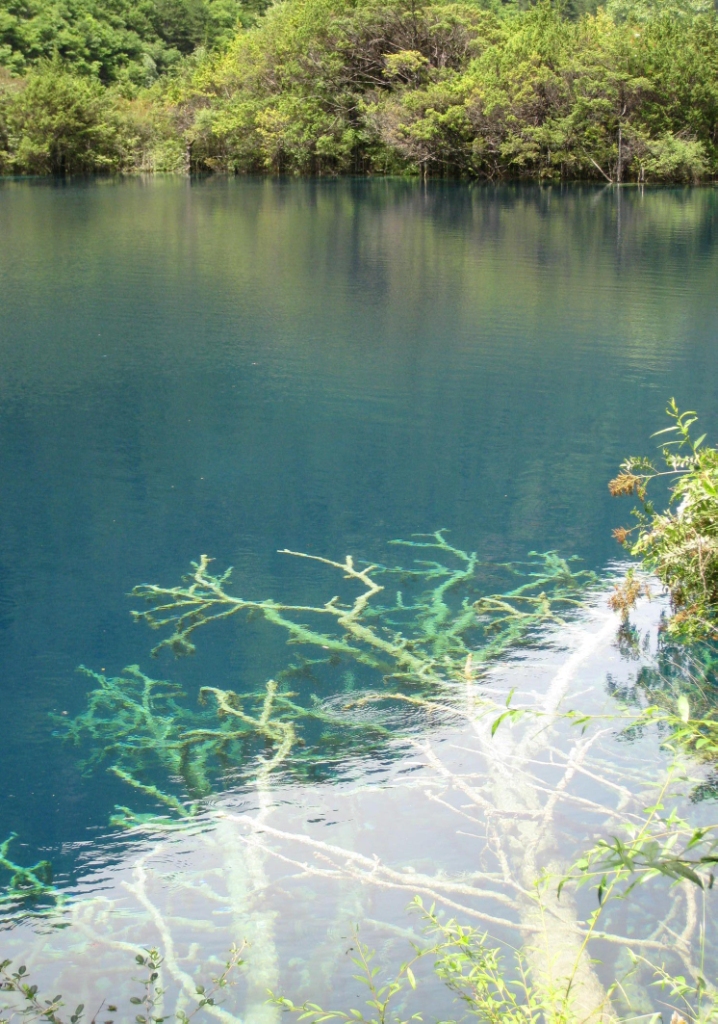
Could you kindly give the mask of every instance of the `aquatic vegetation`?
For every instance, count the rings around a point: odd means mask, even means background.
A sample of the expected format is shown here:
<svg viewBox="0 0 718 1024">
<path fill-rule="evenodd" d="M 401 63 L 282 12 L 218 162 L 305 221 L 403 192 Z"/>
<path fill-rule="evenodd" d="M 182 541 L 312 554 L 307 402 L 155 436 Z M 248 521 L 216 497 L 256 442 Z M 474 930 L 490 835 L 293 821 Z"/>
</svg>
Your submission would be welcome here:
<svg viewBox="0 0 718 1024">
<path fill-rule="evenodd" d="M 53 883 L 53 872 L 51 862 L 44 859 L 29 867 L 22 866 L 10 859 L 9 847 L 16 835 L 14 832 L 0 844 L 0 872 L 11 872 L 9 883 L 0 890 L 0 911 L 1 915 L 30 913 L 34 915 L 46 913 L 53 913 L 62 905 L 64 898 L 61 892 Z"/>
<path fill-rule="evenodd" d="M 208 557 L 201 558 L 180 586 L 141 585 L 132 592 L 151 606 L 134 614 L 136 619 L 168 634 L 154 649 L 156 655 L 166 649 L 180 655 L 193 652 L 198 629 L 241 614 L 259 616 L 284 631 L 292 645 L 308 648 L 309 658 L 294 660 L 256 693 L 240 693 L 215 687 L 201 687 L 201 704 L 191 709 L 177 686 L 152 679 L 133 666 L 116 679 L 83 669 L 95 683 L 85 712 L 75 719 L 58 721 L 60 731 L 83 751 L 86 772 L 104 764 L 137 794 L 180 821 L 206 810 L 205 798 L 222 786 L 223 772 L 234 783 L 242 780 L 257 793 L 258 809 L 249 822 L 235 822 L 232 815 L 221 814 L 216 831 L 227 838 L 235 905 L 244 934 L 255 937 L 254 995 L 250 1001 L 258 1020 L 266 1018 L 258 997 L 263 988 L 274 987 L 278 970 L 273 913 L 260 904 L 252 911 L 246 895 L 266 888 L 274 807 L 270 777 L 279 770 L 310 774 L 316 763 L 403 743 L 418 752 L 415 739 L 426 725 L 447 721 L 474 723 L 497 708 L 494 700 L 485 700 L 476 685 L 500 653 L 533 643 L 547 626 L 565 628 L 591 594 L 597 578 L 551 552 L 531 555 L 526 564 L 487 565 L 449 543 L 443 530 L 392 543 L 415 557 L 407 564 L 358 564 L 350 555 L 342 562 L 297 552 L 285 552 L 335 570 L 360 593 L 345 600 L 336 595 L 318 606 L 242 598 L 229 591 L 230 572 L 212 574 Z M 346 662 L 368 673 L 366 684 L 325 700 L 300 697 L 288 687 L 302 674 L 324 668 L 337 678 Z M 497 800 L 496 811 L 504 804 L 533 800 L 531 787 L 515 786 L 509 793 L 498 777 L 492 735 L 487 734 L 490 771 L 485 782 L 495 793 L 480 797 L 481 807 Z M 138 897 L 158 928 L 165 948 L 171 948 L 171 929 L 146 892 L 146 868 L 141 868 Z M 535 903 L 496 891 L 492 897 L 513 910 L 531 932 Z M 161 819 L 119 807 L 113 823 L 162 829 Z M 338 872 L 352 884 L 364 877 L 362 863 L 351 858 Z M 534 858 L 521 858 L 519 890 L 533 886 Z M 372 861 L 372 881 L 396 885 L 398 877 Z M 173 953 L 167 967 L 185 990 L 189 983 Z M 523 838 L 537 855 L 544 841 L 536 830 Z M 543 731 L 556 716 L 553 705 L 544 709 Z M 398 886 L 414 893 L 418 879 L 406 877 Z M 397 713 L 401 707 L 412 711 L 407 725 Z M 587 960 L 580 968 L 582 978 L 591 975 Z M 316 728 L 310 737 L 303 727 L 310 721 Z M 506 822 L 514 820 L 515 811 L 506 807 Z M 430 763 L 441 773 L 441 764 L 432 754 Z M 434 882 L 420 891 L 432 895 Z"/>
<path fill-rule="evenodd" d="M 213 575 L 206 555 L 193 565 L 192 574 L 177 587 L 141 585 L 132 592 L 151 606 L 134 617 L 168 634 L 153 650 L 156 656 L 166 649 L 178 655 L 193 653 L 198 629 L 241 614 L 261 617 L 284 631 L 292 647 L 307 648 L 306 656 L 295 656 L 258 691 L 240 692 L 215 686 L 201 686 L 198 702 L 190 701 L 176 684 L 152 678 L 133 665 L 116 678 L 81 668 L 93 685 L 85 711 L 73 719 L 55 717 L 58 733 L 78 748 L 85 773 L 104 766 L 144 802 L 145 811 L 118 805 L 111 819 L 112 825 L 162 831 L 212 811 L 206 798 L 240 782 L 256 798 L 251 837 L 238 837 L 236 823 L 221 814 L 214 829 L 221 842 L 229 893 L 212 897 L 229 906 L 237 931 L 254 944 L 253 971 L 247 983 L 247 1020 L 269 1024 L 264 996 L 280 977 L 274 912 L 258 897 L 268 886 L 270 819 L 275 810 L 271 779 L 279 773 L 311 781 L 338 761 L 376 751 L 389 753 L 431 723 L 465 720 L 467 700 L 474 709 L 481 701 L 473 686 L 500 652 L 533 642 L 547 625 L 566 625 L 582 607 L 597 578 L 551 552 L 531 555 L 525 564 L 492 566 L 449 544 L 443 531 L 393 543 L 417 556 L 409 565 L 357 564 L 350 555 L 343 562 L 287 551 L 336 571 L 360 593 L 343 601 L 338 594 L 321 605 L 295 605 L 270 599 L 250 600 L 233 595 L 228 586 L 230 571 Z M 175 955 L 170 922 L 147 891 L 147 870 L 141 857 L 133 892 L 159 933 L 169 973 L 186 993 L 193 983 Z M 310 691 L 320 671 L 331 674 L 333 696 L 323 699 Z M 363 672 L 359 687 L 348 681 L 347 665 Z M 337 694 L 337 680 L 344 678 L 346 690 Z M 87 921 L 77 921 L 86 933 Z"/>
<path fill-rule="evenodd" d="M 128 666 L 120 677 L 108 677 L 83 667 L 81 671 L 98 684 L 88 695 L 88 709 L 72 720 L 56 717 L 58 733 L 65 741 L 91 751 L 79 764 L 87 774 L 109 760 L 108 770 L 133 789 L 181 819 L 197 813 L 202 800 L 218 789 L 225 774 L 234 786 L 242 780 L 256 783 L 289 762 L 300 775 L 310 771 L 318 757 L 317 745 L 308 746 L 298 733 L 298 723 L 309 719 L 319 724 L 323 741 L 336 750 L 351 742 L 352 732 L 360 731 L 366 750 L 387 736 L 387 729 L 373 723 L 349 723 L 319 705 L 305 707 L 295 704 L 293 691 L 280 692 L 278 682 L 269 679 L 263 692 L 239 694 L 216 687 L 201 687 L 197 707 L 179 702 L 184 693 L 174 684 L 149 678 L 135 666 Z M 118 806 L 110 822 L 116 825 L 133 825 L 156 816 L 138 814 L 125 806 Z M 182 784 L 180 796 L 171 793 L 171 785 Z"/>
<path fill-rule="evenodd" d="M 706 434 L 694 439 L 690 429 L 698 419 L 693 411 L 681 412 L 673 399 L 666 410 L 674 424 L 657 434 L 674 436 L 661 446 L 663 469 L 649 459 L 632 457 L 623 462 L 619 475 L 608 484 L 613 496 L 636 495 L 642 505 L 633 512 L 638 524 L 631 529 L 620 527 L 613 532 L 617 540 L 633 555 L 639 557 L 646 570 L 654 574 L 669 592 L 673 614 L 666 626 L 672 633 L 689 640 L 718 637 L 717 615 L 718 611 L 718 449 L 704 445 Z M 659 513 L 647 496 L 648 485 L 660 478 L 668 478 L 670 485 L 668 510 Z M 616 606 L 626 614 L 637 595 L 635 578 L 631 576 L 615 595 Z"/>
</svg>

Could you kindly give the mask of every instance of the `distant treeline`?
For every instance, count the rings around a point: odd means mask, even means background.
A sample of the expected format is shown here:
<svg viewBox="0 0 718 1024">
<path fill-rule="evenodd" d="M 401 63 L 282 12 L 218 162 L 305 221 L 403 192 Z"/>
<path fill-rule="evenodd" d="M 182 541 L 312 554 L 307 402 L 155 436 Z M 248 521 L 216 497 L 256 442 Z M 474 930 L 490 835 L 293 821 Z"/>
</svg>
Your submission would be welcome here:
<svg viewBox="0 0 718 1024">
<path fill-rule="evenodd" d="M 257 172 L 316 175 L 377 174 L 653 182 L 709 180 L 718 174 L 718 19 L 712 2 L 693 0 L 614 0 L 592 11 L 590 0 L 561 4 L 543 0 L 530 6 L 479 0 L 282 0 L 269 7 L 259 0 L 0 0 L 0 172 L 30 174 L 136 171 Z"/>
</svg>

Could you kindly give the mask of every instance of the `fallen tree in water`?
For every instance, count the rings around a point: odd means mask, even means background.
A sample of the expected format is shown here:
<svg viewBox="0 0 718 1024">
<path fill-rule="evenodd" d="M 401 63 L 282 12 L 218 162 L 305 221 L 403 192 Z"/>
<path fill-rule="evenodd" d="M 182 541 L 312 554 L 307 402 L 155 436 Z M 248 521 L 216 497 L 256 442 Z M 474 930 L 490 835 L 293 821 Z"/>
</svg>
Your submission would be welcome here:
<svg viewBox="0 0 718 1024">
<path fill-rule="evenodd" d="M 488 565 L 454 546 L 439 532 L 394 544 L 415 557 L 406 565 L 366 564 L 286 552 L 342 577 L 342 588 L 357 588 L 314 605 L 243 597 L 233 592 L 229 573 L 214 574 L 204 556 L 178 586 L 143 584 L 132 593 L 149 605 L 134 616 L 163 635 L 154 653 L 190 654 L 207 627 L 257 616 L 308 652 L 254 693 L 212 685 L 199 690 L 204 703 L 194 709 L 177 687 L 153 680 L 134 666 L 117 678 L 85 671 L 93 683 L 85 713 L 58 722 L 62 734 L 81 751 L 85 771 L 109 768 L 141 808 L 117 807 L 113 822 L 129 828 L 132 841 L 120 890 L 67 901 L 55 908 L 55 922 L 94 952 L 105 949 L 148 956 L 139 936 L 150 933 L 164 960 L 154 972 L 172 988 L 179 1015 L 196 1009 L 201 934 L 210 939 L 222 914 L 223 934 L 249 942 L 251 969 L 241 979 L 244 1024 L 270 1024 L 289 1003 L 281 994 L 268 1004 L 266 990 L 281 993 L 283 925 L 290 904 L 296 917 L 307 885 L 331 886 L 336 895 L 336 920 L 306 966 L 310 982 L 337 966 L 337 938 L 366 913 L 373 893 L 419 896 L 439 908 L 430 915 L 439 974 L 481 1020 L 502 992 L 501 1014 L 512 1013 L 511 992 L 529 1015 L 518 1019 L 564 1022 L 611 1021 L 647 998 L 645 985 L 667 957 L 666 977 L 681 971 L 687 986 L 709 993 L 700 956 L 706 939 L 699 906 L 707 891 L 714 837 L 680 817 L 690 791 L 678 749 L 674 757 L 635 762 L 629 747 L 619 757 L 615 730 L 644 726 L 647 708 L 575 711 L 581 674 L 614 637 L 617 623 L 595 578 L 552 553 L 532 556 L 525 565 Z M 331 776 L 326 766 L 347 765 L 368 755 L 397 761 L 391 789 L 399 808 L 410 803 L 421 821 L 471 839 L 471 869 L 448 869 L 397 863 L 377 846 L 361 850 L 362 802 L 375 792 L 370 781 L 328 791 L 347 826 L 330 840 L 293 816 L 292 786 Z M 526 655 L 552 635 L 563 653 L 538 693 L 501 684 L 497 671 L 501 654 L 510 681 Z M 657 885 L 661 912 L 633 897 L 629 920 L 621 911 L 636 881 Z M 520 949 L 519 975 L 499 967 L 496 943 Z M 226 1024 L 241 1019 L 223 1006 L 207 1003 L 201 1010 Z M 664 707 L 663 726 L 685 723 L 681 705 Z M 618 988 L 596 970 L 596 949 L 607 958 Z M 188 906 L 206 907 L 192 923 L 189 947 L 186 938 Z M 26 913 L 52 895 L 28 893 Z M 354 666 L 353 684 L 337 691 L 337 682 Z M 323 672 L 331 685 L 331 697 L 318 697 Z M 404 968 L 400 980 L 407 999 L 412 981 Z M 297 885 L 297 903 L 287 904 L 286 888 Z M 232 793 L 239 783 L 245 806 L 236 807 Z M 597 897 L 597 906 L 582 895 L 587 886 Z"/>
</svg>

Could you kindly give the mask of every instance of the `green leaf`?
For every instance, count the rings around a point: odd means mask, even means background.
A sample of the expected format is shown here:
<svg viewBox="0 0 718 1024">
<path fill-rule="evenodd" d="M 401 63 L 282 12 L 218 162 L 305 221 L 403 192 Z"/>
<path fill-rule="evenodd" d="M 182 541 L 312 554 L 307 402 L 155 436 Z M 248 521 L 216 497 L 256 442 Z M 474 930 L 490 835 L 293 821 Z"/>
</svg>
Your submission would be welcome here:
<svg viewBox="0 0 718 1024">
<path fill-rule="evenodd" d="M 492 724 L 491 729 L 491 736 L 493 737 L 503 721 L 512 715 L 512 711 L 506 711 L 497 717 Z"/>
<path fill-rule="evenodd" d="M 689 880 L 695 884 L 703 890 L 704 886 L 703 880 L 700 877 L 694 870 L 684 863 L 679 861 L 674 863 L 673 868 L 676 874 Z"/>
<path fill-rule="evenodd" d="M 679 716 L 683 722 L 688 722 L 690 717 L 690 707 L 689 702 L 686 696 L 682 694 L 678 699 L 677 704 L 677 708 Z"/>
</svg>

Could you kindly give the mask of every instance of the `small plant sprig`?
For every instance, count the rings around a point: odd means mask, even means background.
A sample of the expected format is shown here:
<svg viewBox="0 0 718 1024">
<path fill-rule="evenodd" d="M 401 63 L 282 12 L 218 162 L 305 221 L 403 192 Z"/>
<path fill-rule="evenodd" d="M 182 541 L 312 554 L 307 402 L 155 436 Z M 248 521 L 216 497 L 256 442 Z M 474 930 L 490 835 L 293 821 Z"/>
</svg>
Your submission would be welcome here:
<svg viewBox="0 0 718 1024">
<path fill-rule="evenodd" d="M 643 965 L 649 968 L 654 976 L 653 986 L 666 993 L 673 1002 L 663 1002 L 672 1012 L 669 1024 L 714 1024 L 718 1019 L 718 991 L 699 973 L 693 982 L 680 975 L 673 975 L 662 965 L 658 965 L 644 957 L 629 951 L 629 956 L 636 966 Z M 661 1014 L 656 1014 L 656 1021 L 660 1022 L 663 1018 Z"/>
<path fill-rule="evenodd" d="M 395 997 L 418 988 L 412 969 L 415 963 L 426 957 L 432 958 L 434 974 L 462 1004 L 469 1018 L 489 1024 L 579 1024 L 579 1019 L 574 1011 L 570 979 L 558 981 L 555 985 L 534 983 L 525 951 L 516 950 L 513 970 L 506 968 L 501 948 L 492 944 L 487 934 L 453 919 L 443 922 L 433 905 L 427 909 L 417 895 L 409 906 L 421 914 L 428 943 L 424 946 L 413 944 L 414 958 L 403 964 L 391 979 L 381 984 L 376 981 L 381 969 L 373 965 L 374 953 L 355 936 L 356 956 L 351 959 L 362 971 L 354 978 L 369 987 L 370 995 L 365 1004 L 369 1012 L 353 1008 L 347 1011 L 327 1010 L 312 1002 L 295 1005 L 289 998 L 272 996 L 271 1002 L 310 1024 L 322 1024 L 326 1021 L 338 1021 L 342 1024 L 401 1024 L 423 1020 L 420 1013 L 406 1016 L 402 1001 L 402 1015 L 391 1014 L 389 1006 Z M 452 1024 L 442 1019 L 438 1024 Z"/>
<path fill-rule="evenodd" d="M 10 959 L 0 963 L 0 993 L 11 993 L 18 998 L 11 1004 L 0 1005 L 0 1024 L 11 1024 L 14 1017 L 19 1016 L 25 1024 L 40 1020 L 46 1024 L 81 1024 L 85 1014 L 85 1005 L 80 1003 L 72 1013 L 60 1013 L 66 1007 L 61 993 L 48 1000 L 38 994 L 38 986 L 30 983 L 30 976 L 25 964 L 13 971 Z M 157 948 L 151 947 L 135 957 L 136 964 L 145 969 L 145 976 L 134 980 L 142 987 L 142 995 L 130 997 L 130 1003 L 135 1010 L 134 1021 L 138 1024 L 163 1024 L 173 1016 L 160 1014 L 159 1009 L 165 990 L 160 984 L 163 958 Z M 232 972 L 244 964 L 245 943 L 239 946 L 233 943 L 221 973 L 212 980 L 211 986 L 197 985 L 195 990 L 196 1006 L 191 1012 L 177 1011 L 174 1015 L 179 1024 L 188 1024 L 204 1007 L 217 1005 L 216 995 L 229 985 Z M 93 1015 L 90 1024 L 113 1024 L 118 1007 L 103 1001 Z"/>
<path fill-rule="evenodd" d="M 506 969 L 501 949 L 489 944 L 488 935 L 452 919 L 446 922 L 441 921 L 433 906 L 425 910 L 420 898 L 416 897 L 412 905 L 424 914 L 428 934 L 435 936 L 436 942 L 427 952 L 434 956 L 434 972 L 464 1005 L 470 1016 L 488 1024 L 568 1024 L 572 1020 L 570 992 L 558 985 L 553 991 L 546 985 L 539 987 L 533 984 L 524 951 L 515 951 L 515 971 L 512 976 Z"/>
<path fill-rule="evenodd" d="M 296 1014 L 298 1020 L 318 1024 L 327 1021 L 338 1021 L 348 1024 L 408 1024 L 412 1021 L 423 1021 L 422 1015 L 418 1013 L 403 1017 L 392 1012 L 392 1001 L 408 987 L 415 991 L 417 984 L 412 968 L 428 951 L 413 945 L 415 955 L 412 959 L 402 964 L 394 977 L 383 983 L 379 980 L 380 968 L 374 964 L 375 952 L 362 942 L 355 930 L 352 962 L 360 971 L 352 977 L 368 988 L 368 995 L 365 1001 L 365 1010 L 352 1008 L 348 1011 L 328 1010 L 311 1001 L 296 1006 L 290 999 L 270 993 L 270 1003 L 288 1012 Z"/>
<path fill-rule="evenodd" d="M 216 996 L 231 983 L 231 975 L 238 968 L 244 965 L 245 961 L 243 955 L 246 949 L 246 942 L 239 945 L 233 944 L 229 951 L 228 958 L 221 973 L 213 979 L 212 985 L 208 988 L 203 985 L 197 985 L 195 991 L 197 999 L 197 1005 L 189 1014 L 184 1011 L 178 1011 L 175 1016 L 179 1024 L 188 1024 L 204 1007 L 218 1005 Z"/>
<path fill-rule="evenodd" d="M 156 1007 L 165 991 L 158 983 L 160 976 L 160 970 L 163 960 L 158 949 L 153 947 L 146 951 L 146 955 L 137 954 L 135 958 L 137 964 L 147 969 L 147 977 L 141 980 L 137 979 L 144 989 L 143 995 L 130 997 L 130 1003 L 134 1006 L 139 1008 L 135 1018 L 136 1024 L 162 1024 L 169 1017 L 156 1015 Z"/>
<path fill-rule="evenodd" d="M 632 555 L 640 558 L 645 569 L 656 576 L 669 591 L 673 613 L 668 625 L 669 632 L 689 640 L 718 637 L 718 449 L 704 445 L 706 434 L 694 439 L 690 430 L 698 419 L 694 411 L 681 412 L 672 398 L 666 411 L 673 424 L 654 435 L 675 435 L 661 444 L 662 469 L 646 458 L 631 457 L 622 463 L 619 474 L 608 483 L 612 496 L 637 495 L 641 507 L 632 510 L 638 524 L 631 529 L 620 527 L 614 531 L 614 536 Z M 661 476 L 672 479 L 668 509 L 659 514 L 647 495 L 649 484 Z M 617 588 L 613 606 L 626 616 L 642 589 L 634 573 L 627 587 Z"/>
<path fill-rule="evenodd" d="M 679 766 L 675 765 L 669 771 L 653 804 L 645 808 L 643 821 L 624 824 L 621 835 L 599 840 L 575 862 L 570 872 L 559 884 L 559 893 L 570 878 L 580 886 L 591 884 L 596 890 L 599 910 L 611 898 L 626 898 L 634 888 L 661 876 L 677 881 L 688 880 L 700 888 L 713 888 L 713 870 L 718 862 L 718 825 L 695 827 L 679 815 L 673 803 L 676 796 L 675 786 L 685 779 Z"/>
<path fill-rule="evenodd" d="M 84 1014 L 84 1004 L 79 1004 L 69 1016 L 60 1012 L 65 1006 L 62 995 L 58 994 L 51 999 L 43 999 L 38 993 L 38 985 L 30 983 L 30 975 L 25 965 L 20 965 L 15 972 L 11 970 L 12 962 L 8 959 L 0 961 L 0 993 L 14 993 L 18 998 L 16 1006 L 0 1005 L 0 1024 L 9 1024 L 14 1016 L 19 1014 L 26 1024 L 39 1020 L 53 1024 L 80 1024 Z M 114 1012 L 117 1007 L 108 1007 L 108 1011 Z M 111 1020 L 104 1024 L 114 1024 Z M 97 1020 L 94 1016 L 92 1024 Z"/>
</svg>

